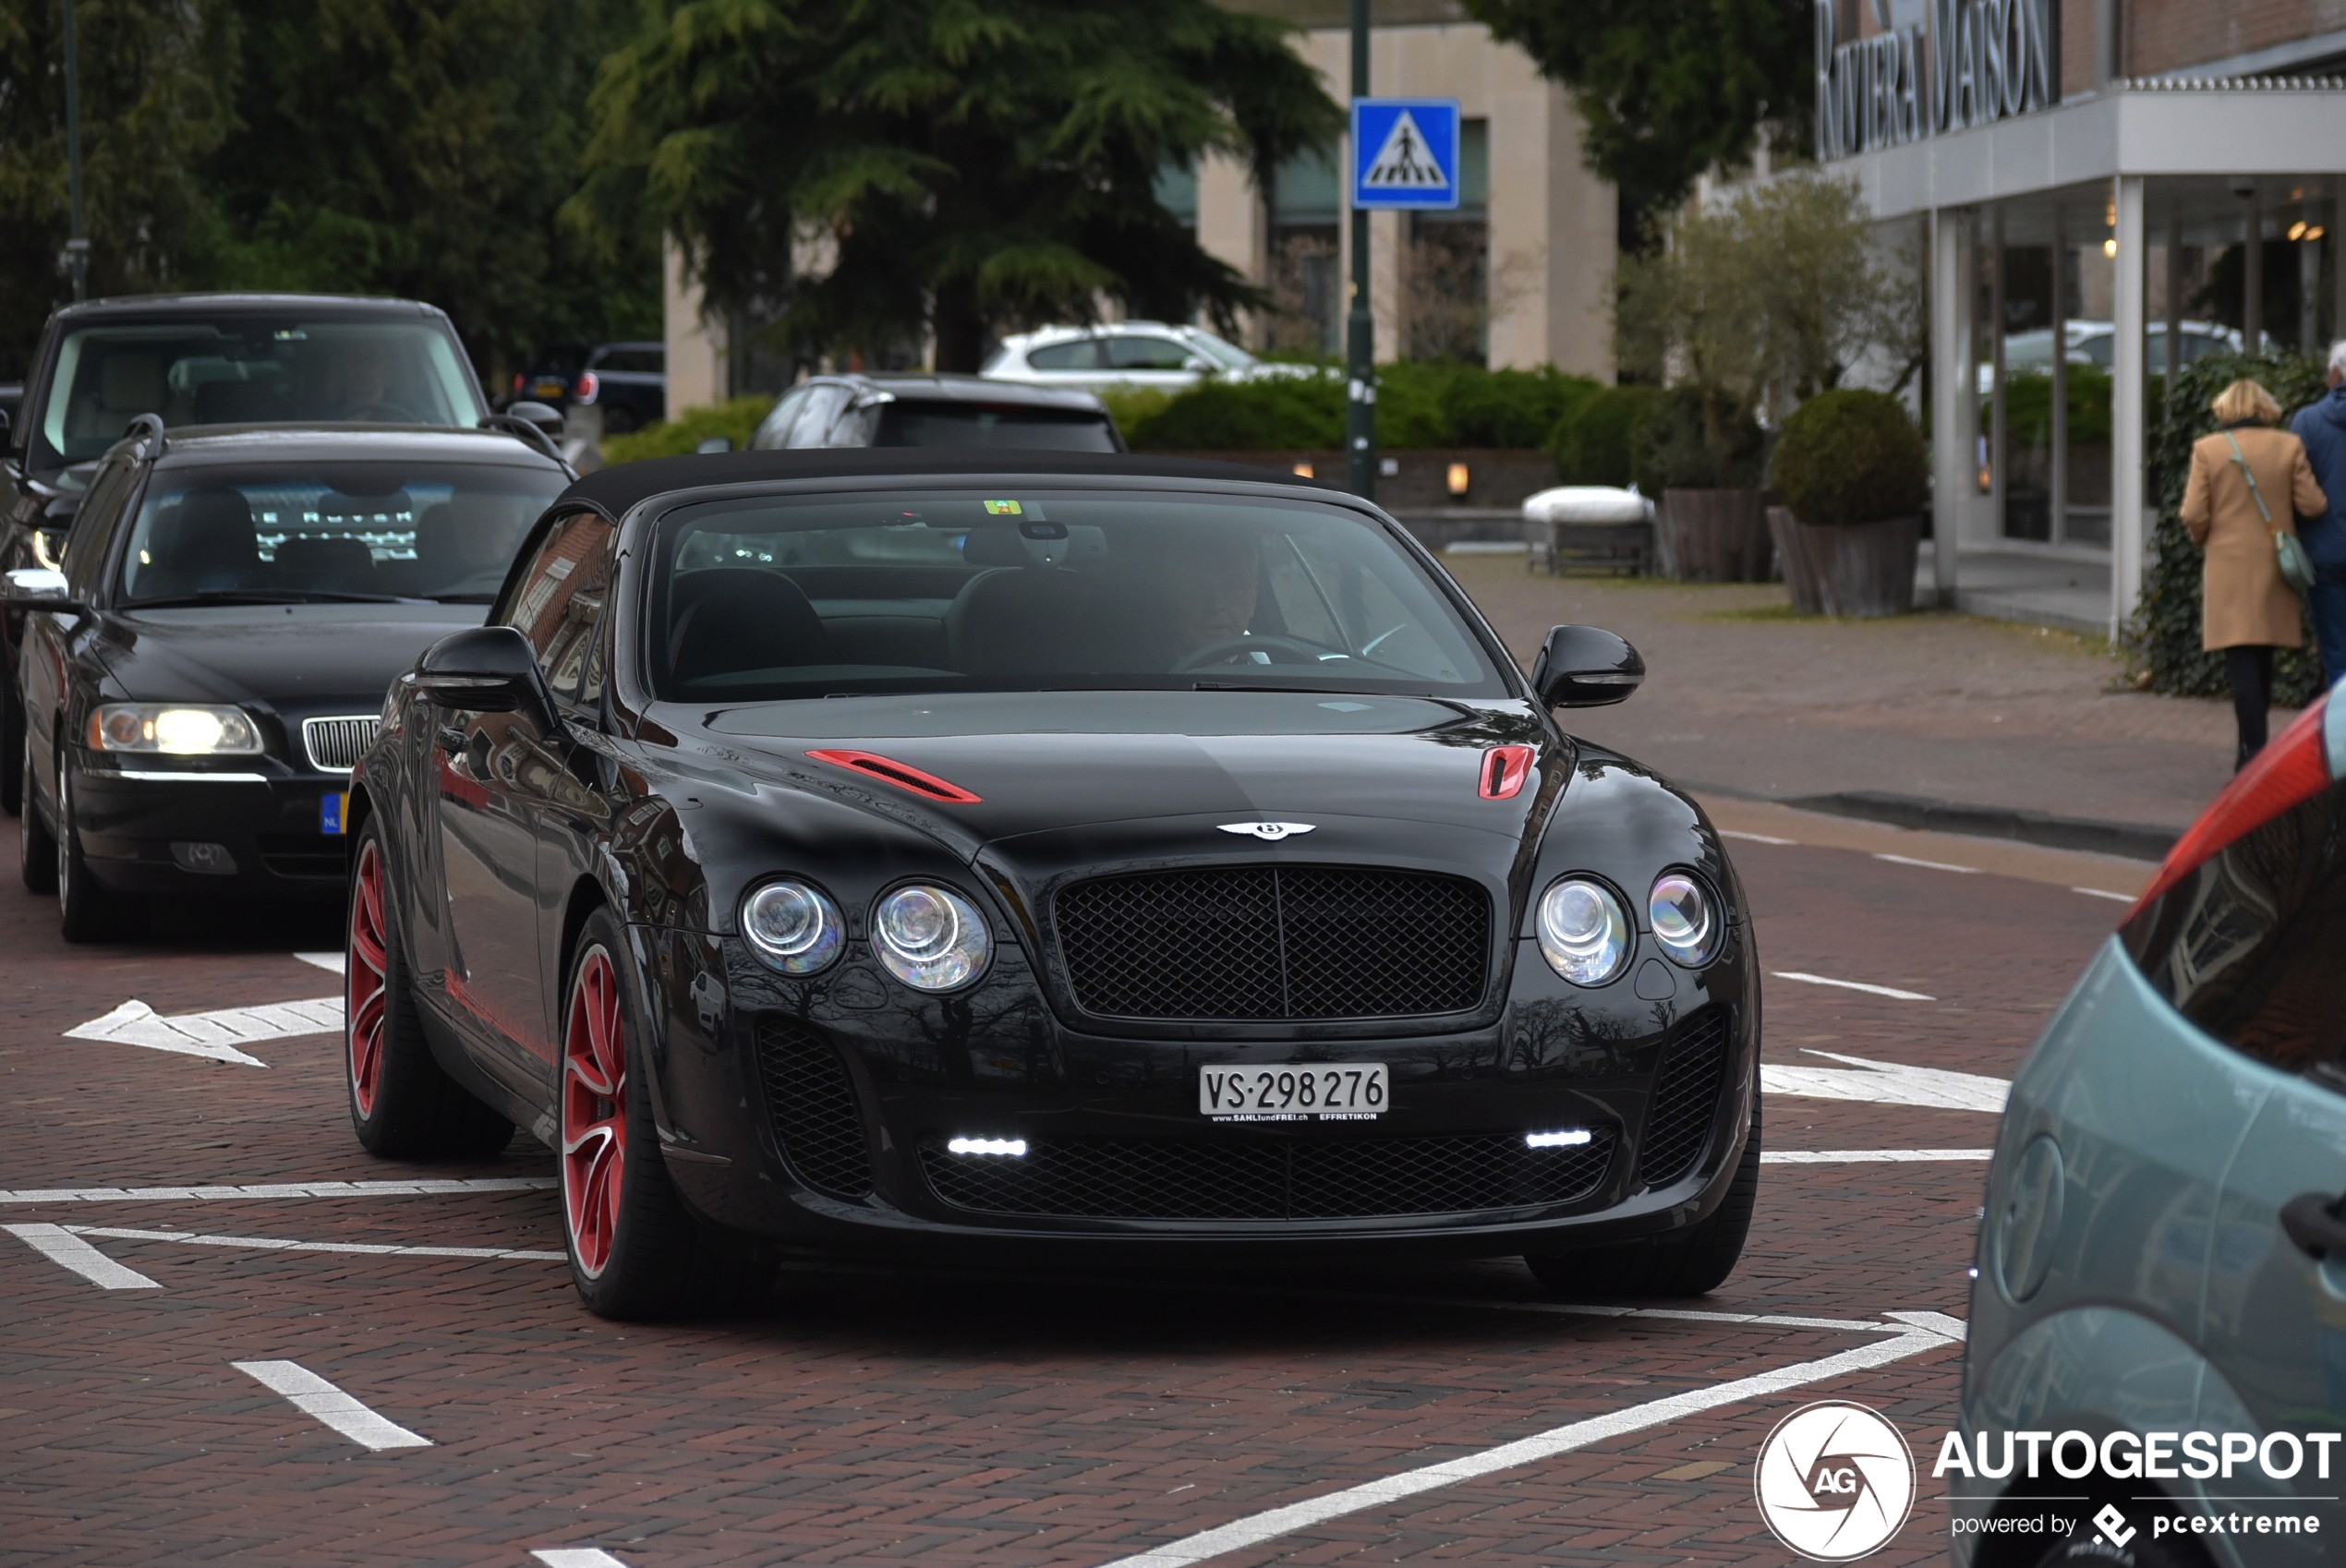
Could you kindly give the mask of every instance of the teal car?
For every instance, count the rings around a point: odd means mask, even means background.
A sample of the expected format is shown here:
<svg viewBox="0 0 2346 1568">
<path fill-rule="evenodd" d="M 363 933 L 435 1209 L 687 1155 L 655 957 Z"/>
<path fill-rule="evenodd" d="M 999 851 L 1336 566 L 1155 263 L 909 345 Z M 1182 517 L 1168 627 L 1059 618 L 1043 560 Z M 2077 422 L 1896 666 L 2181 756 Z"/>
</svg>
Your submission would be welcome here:
<svg viewBox="0 0 2346 1568">
<path fill-rule="evenodd" d="M 1953 1507 L 1953 1560 L 1962 1568 L 2087 1562 L 2150 1568 L 2346 1562 L 2346 748 L 2344 682 L 2258 754 L 2188 831 L 2035 1045 L 2014 1081 L 1993 1158 L 1979 1233 L 1957 1456 L 1937 1456 Z"/>
</svg>

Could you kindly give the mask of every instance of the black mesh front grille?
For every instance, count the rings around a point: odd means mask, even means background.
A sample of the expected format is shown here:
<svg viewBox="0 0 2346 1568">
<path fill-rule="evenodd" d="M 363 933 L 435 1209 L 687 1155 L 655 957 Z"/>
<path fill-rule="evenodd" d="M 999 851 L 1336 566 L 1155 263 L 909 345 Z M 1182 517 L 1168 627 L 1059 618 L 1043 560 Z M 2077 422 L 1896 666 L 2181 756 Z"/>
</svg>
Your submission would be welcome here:
<svg viewBox="0 0 2346 1568">
<path fill-rule="evenodd" d="M 1639 1182 L 1648 1187 L 1663 1187 L 1683 1177 L 1701 1156 L 1712 1128 L 1728 1055 L 1727 1014 L 1714 1007 L 1699 1014 L 1686 1025 L 1665 1053 L 1657 1078 L 1639 1164 Z"/>
<path fill-rule="evenodd" d="M 1025 1157 L 951 1154 L 941 1138 L 924 1140 L 919 1152 L 930 1186 L 945 1203 L 966 1210 L 1005 1215 L 1115 1219 L 1210 1220 L 1343 1219 L 1453 1213 L 1563 1204 L 1581 1200 L 1600 1188 L 1611 1160 L 1615 1134 L 1606 1128 L 1580 1147 L 1532 1150 L 1519 1133 L 1324 1141 L 1257 1142 L 1105 1140 L 1031 1141 Z"/>
<path fill-rule="evenodd" d="M 1058 937 L 1077 1004 L 1095 1016 L 1140 1019 L 1260 1020 L 1409 1017 L 1469 1011 L 1481 1001 L 1489 965 L 1491 906 L 1481 887 L 1456 877 L 1389 871 L 1313 867 L 1246 867 L 1139 874 L 1082 882 L 1060 892 L 1054 904 Z"/>
<path fill-rule="evenodd" d="M 758 1067 L 778 1142 L 793 1171 L 809 1186 L 834 1196 L 852 1199 L 869 1195 L 873 1185 L 869 1152 L 853 1086 L 836 1046 L 818 1031 L 791 1019 L 764 1019 L 757 1025 Z"/>
</svg>

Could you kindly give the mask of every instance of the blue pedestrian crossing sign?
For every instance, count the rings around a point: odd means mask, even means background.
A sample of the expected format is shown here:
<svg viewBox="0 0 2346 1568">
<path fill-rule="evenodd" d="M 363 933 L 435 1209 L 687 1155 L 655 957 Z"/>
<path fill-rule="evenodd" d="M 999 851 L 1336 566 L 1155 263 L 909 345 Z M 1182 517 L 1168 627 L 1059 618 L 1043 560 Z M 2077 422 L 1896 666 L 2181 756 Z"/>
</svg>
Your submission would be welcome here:
<svg viewBox="0 0 2346 1568">
<path fill-rule="evenodd" d="M 1459 206 L 1460 107 L 1455 99 L 1354 99 L 1351 107 L 1351 205 L 1356 209 L 1452 210 Z"/>
</svg>

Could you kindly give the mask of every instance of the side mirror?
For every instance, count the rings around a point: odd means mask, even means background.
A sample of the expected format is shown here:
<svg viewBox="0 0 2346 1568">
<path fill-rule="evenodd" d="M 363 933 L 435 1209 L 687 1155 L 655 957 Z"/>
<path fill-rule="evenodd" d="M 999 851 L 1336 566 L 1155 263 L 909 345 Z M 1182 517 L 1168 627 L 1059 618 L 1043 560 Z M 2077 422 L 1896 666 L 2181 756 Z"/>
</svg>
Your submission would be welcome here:
<svg viewBox="0 0 2346 1568">
<path fill-rule="evenodd" d="M 0 592 L 0 603 L 16 609 L 69 612 L 86 612 L 86 607 L 72 598 L 67 580 L 61 573 L 51 569 L 35 567 L 10 570 L 5 573 L 6 589 Z"/>
<path fill-rule="evenodd" d="M 425 651 L 412 677 L 415 686 L 439 706 L 474 711 L 510 712 L 535 705 L 550 716 L 551 707 L 533 647 L 514 627 L 490 625 L 462 630 L 441 639 Z"/>
<path fill-rule="evenodd" d="M 1542 703 L 1551 708 L 1608 706 L 1625 701 L 1637 688 L 1646 673 L 1642 658 L 1626 639 L 1609 631 L 1584 625 L 1561 625 L 1553 629 L 1532 670 L 1531 683 Z"/>
<path fill-rule="evenodd" d="M 543 403 L 525 400 L 513 402 L 503 411 L 506 416 L 522 420 L 536 427 L 551 440 L 559 441 L 563 428 L 562 416 L 559 411 Z"/>
<path fill-rule="evenodd" d="M 723 453 L 734 451 L 733 442 L 730 438 L 721 435 L 704 438 L 695 444 L 695 452 L 700 454 Z"/>
</svg>

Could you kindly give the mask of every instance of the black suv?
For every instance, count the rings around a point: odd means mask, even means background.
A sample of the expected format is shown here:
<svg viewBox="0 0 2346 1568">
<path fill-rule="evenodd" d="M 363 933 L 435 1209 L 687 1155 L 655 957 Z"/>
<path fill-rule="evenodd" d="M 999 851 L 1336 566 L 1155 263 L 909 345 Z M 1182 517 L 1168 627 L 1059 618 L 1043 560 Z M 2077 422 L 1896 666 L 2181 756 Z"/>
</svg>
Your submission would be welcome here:
<svg viewBox="0 0 2346 1568">
<path fill-rule="evenodd" d="M 856 374 L 816 377 L 789 391 L 759 426 L 750 444 L 761 450 L 910 446 L 958 446 L 1105 452 L 1128 450 L 1104 403 L 1090 392 L 1028 385 L 968 376 L 921 373 Z"/>
<path fill-rule="evenodd" d="M 67 306 L 52 315 L 35 350 L 19 404 L 5 427 L 6 451 L 0 457 L 0 568 L 54 567 L 96 461 L 121 440 L 135 416 L 154 415 L 166 426 L 347 422 L 473 428 L 489 414 L 474 368 L 448 317 L 429 305 L 405 300 L 280 295 L 183 295 L 120 297 Z M 0 809 L 18 809 L 18 758 L 24 730 L 15 699 L 17 650 L 23 615 L 10 610 L 0 621 Z"/>
</svg>

